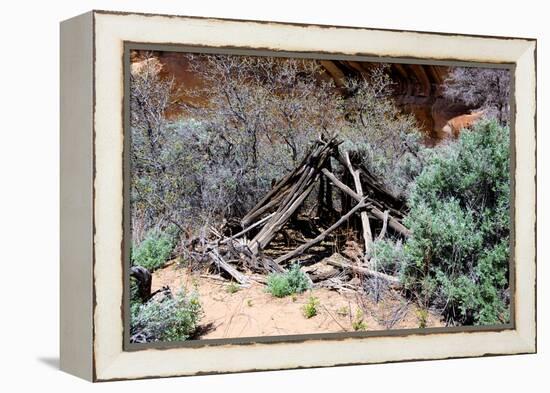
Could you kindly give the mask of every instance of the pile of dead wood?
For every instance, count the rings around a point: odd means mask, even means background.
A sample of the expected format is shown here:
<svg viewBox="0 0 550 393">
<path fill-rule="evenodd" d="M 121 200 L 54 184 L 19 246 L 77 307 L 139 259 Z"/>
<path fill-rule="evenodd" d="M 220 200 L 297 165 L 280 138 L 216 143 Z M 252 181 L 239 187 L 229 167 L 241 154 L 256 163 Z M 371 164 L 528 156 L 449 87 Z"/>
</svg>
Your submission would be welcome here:
<svg viewBox="0 0 550 393">
<path fill-rule="evenodd" d="M 242 218 L 240 230 L 227 234 L 222 230 L 211 228 L 212 236 L 208 241 L 189 241 L 188 254 L 203 264 L 211 264 L 220 272 L 241 284 L 245 285 L 260 274 L 285 271 L 288 264 L 303 257 L 308 251 L 327 243 L 331 234 L 353 219 L 357 222 L 355 231 L 363 249 L 360 257 L 329 258 L 328 263 L 340 269 L 382 279 L 393 285 L 398 285 L 397 278 L 379 272 L 371 263 L 371 252 L 374 239 L 382 239 L 389 232 L 404 238 L 409 236 L 410 232 L 402 223 L 405 213 L 405 203 L 390 193 L 379 180 L 362 165 L 354 153 L 338 151 L 340 143 L 336 137 L 326 138 L 320 137 L 311 147 L 299 165 L 276 183 L 268 193 Z M 290 228 L 317 184 L 315 236 L 304 237 L 293 247 L 275 256 L 269 249 L 277 243 L 277 237 Z M 333 172 L 333 166 L 339 170 Z"/>
</svg>

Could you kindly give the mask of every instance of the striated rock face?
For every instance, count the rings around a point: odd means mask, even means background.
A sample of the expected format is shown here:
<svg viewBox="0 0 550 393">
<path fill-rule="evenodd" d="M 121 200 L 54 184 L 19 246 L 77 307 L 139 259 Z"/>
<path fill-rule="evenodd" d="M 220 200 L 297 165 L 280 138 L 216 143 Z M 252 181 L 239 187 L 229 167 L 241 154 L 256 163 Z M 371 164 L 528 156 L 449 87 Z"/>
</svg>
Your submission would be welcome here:
<svg viewBox="0 0 550 393">
<path fill-rule="evenodd" d="M 449 71 L 449 67 L 443 66 L 412 64 L 400 64 L 394 63 L 389 65 L 389 73 L 394 84 L 392 97 L 403 112 L 413 114 L 426 134 L 426 144 L 433 145 L 449 136 L 447 123 L 455 117 L 468 114 L 472 108 L 451 101 L 442 96 L 442 85 Z M 186 86 L 190 88 L 203 87 L 203 81 L 190 71 L 187 57 L 177 52 L 166 52 L 153 52 L 161 66 L 161 75 L 174 78 L 175 83 L 180 86 Z M 338 87 L 342 87 L 346 77 L 362 75 L 367 76 L 376 63 L 349 61 L 338 61 L 320 60 L 321 64 Z M 170 115 L 174 116 L 182 112 L 185 105 L 200 105 L 206 103 L 199 97 L 191 97 L 185 93 L 185 89 L 180 89 Z M 132 57 L 132 69 L 141 67 L 139 63 L 143 60 L 144 52 L 133 52 Z"/>
</svg>

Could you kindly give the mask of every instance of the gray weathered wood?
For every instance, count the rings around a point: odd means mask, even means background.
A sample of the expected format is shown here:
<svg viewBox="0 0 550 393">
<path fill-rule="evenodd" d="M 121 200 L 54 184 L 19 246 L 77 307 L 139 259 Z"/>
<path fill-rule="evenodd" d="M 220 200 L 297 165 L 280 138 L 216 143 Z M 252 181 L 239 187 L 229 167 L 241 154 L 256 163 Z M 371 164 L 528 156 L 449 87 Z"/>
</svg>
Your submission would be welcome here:
<svg viewBox="0 0 550 393">
<path fill-rule="evenodd" d="M 358 203 L 347 213 L 343 216 L 335 223 L 316 237 L 310 241 L 300 246 L 294 250 L 276 259 L 275 262 L 278 264 L 282 263 L 305 252 L 306 250 L 322 241 L 325 237 L 340 226 L 349 219 L 350 216 L 360 209 L 364 208 L 368 205 L 363 200 Z"/>
<path fill-rule="evenodd" d="M 234 267 L 225 261 L 221 256 L 216 249 L 212 249 L 208 254 L 211 258 L 215 265 L 229 274 L 239 283 L 243 285 L 250 283 L 248 279 L 244 274 L 241 273 Z"/>
<path fill-rule="evenodd" d="M 340 181 L 331 173 L 323 168 L 322 173 L 331 179 L 334 185 L 335 185 L 358 202 L 362 198 L 354 191 L 346 185 Z M 411 235 L 411 231 L 393 217 L 389 216 L 388 221 L 388 226 L 394 230 L 400 233 L 404 236 L 408 237 Z M 383 221 L 384 219 L 384 213 L 380 210 L 374 206 L 370 206 L 368 210 L 377 218 Z"/>
<path fill-rule="evenodd" d="M 373 238 L 371 229 L 368 217 L 367 212 L 364 211 L 360 213 L 362 225 L 364 242 L 364 254 L 365 262 L 369 257 L 372 246 Z M 363 191 L 359 171 L 354 169 L 351 163 L 347 150 L 344 154 L 344 156 L 348 169 L 351 174 L 354 181 L 356 192 L 360 198 L 363 198 Z"/>
</svg>

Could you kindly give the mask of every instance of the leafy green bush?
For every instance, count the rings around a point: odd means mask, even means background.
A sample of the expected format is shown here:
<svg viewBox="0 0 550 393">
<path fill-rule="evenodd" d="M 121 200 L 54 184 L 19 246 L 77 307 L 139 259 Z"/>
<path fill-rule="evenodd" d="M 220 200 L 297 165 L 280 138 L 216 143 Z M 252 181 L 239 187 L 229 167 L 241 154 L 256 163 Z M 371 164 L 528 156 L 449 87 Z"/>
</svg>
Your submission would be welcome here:
<svg viewBox="0 0 550 393">
<path fill-rule="evenodd" d="M 147 342 L 158 341 L 182 341 L 188 339 L 196 330 L 200 319 L 203 313 L 201 305 L 199 301 L 197 293 L 188 294 L 183 290 L 174 296 L 167 297 L 159 301 L 153 299 L 146 303 L 141 305 L 132 319 L 132 336 L 140 336 L 140 340 Z"/>
<path fill-rule="evenodd" d="M 277 297 L 283 297 L 297 293 L 301 293 L 310 288 L 310 282 L 306 274 L 300 270 L 300 266 L 296 264 L 291 267 L 289 271 L 285 273 L 273 273 L 268 276 L 267 281 L 267 286 L 266 290 L 274 296 Z"/>
<path fill-rule="evenodd" d="M 172 237 L 155 230 L 149 232 L 146 238 L 136 247 L 132 247 L 132 264 L 142 266 L 151 271 L 151 272 L 163 266 L 168 259 L 173 249 L 173 242 Z"/>
<path fill-rule="evenodd" d="M 509 174 L 509 130 L 493 121 L 479 123 L 472 131 L 464 130 L 457 142 L 440 148 L 434 149 L 424 170 L 417 178 L 409 199 L 410 211 L 405 223 L 413 233 L 404 246 L 406 264 L 402 276 L 406 288 L 417 294 L 423 306 L 434 305 L 443 310 L 449 324 L 496 324 L 508 321 L 509 315 L 507 295 L 508 285 L 510 179 Z"/>
</svg>

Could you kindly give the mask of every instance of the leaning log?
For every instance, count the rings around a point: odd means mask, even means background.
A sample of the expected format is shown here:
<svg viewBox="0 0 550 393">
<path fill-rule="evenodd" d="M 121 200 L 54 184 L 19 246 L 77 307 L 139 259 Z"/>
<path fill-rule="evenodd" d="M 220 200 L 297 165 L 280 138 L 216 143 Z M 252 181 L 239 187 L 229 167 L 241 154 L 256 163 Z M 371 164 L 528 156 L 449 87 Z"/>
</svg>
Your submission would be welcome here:
<svg viewBox="0 0 550 393">
<path fill-rule="evenodd" d="M 251 230 L 261 225 L 271 218 L 275 213 L 272 213 L 267 216 L 239 232 L 235 234 L 230 237 L 225 239 L 220 242 L 222 244 L 228 243 L 233 240 L 245 234 Z"/>
</svg>

